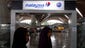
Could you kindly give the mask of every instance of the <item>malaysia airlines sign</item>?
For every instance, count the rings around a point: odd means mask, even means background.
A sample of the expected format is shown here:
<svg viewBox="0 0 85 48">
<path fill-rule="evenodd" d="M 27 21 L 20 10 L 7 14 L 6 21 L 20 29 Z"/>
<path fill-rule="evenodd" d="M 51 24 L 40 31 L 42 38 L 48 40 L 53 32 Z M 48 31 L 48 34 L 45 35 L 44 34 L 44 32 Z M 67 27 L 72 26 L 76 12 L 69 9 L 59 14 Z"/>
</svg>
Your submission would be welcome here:
<svg viewBox="0 0 85 48">
<path fill-rule="evenodd" d="M 64 10 L 64 1 L 23 1 L 23 10 Z"/>
</svg>

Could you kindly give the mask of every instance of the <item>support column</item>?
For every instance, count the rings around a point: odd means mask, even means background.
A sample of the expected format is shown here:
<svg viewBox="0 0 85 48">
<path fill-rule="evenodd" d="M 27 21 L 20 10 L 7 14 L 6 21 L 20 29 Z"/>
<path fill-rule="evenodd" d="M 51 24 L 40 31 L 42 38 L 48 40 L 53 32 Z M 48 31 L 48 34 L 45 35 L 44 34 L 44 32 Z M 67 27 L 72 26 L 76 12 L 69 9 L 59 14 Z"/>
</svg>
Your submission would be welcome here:
<svg viewBox="0 0 85 48">
<path fill-rule="evenodd" d="M 34 15 L 32 15 L 32 18 L 31 27 L 36 27 L 36 19 Z"/>
<path fill-rule="evenodd" d="M 69 47 L 73 48 L 77 48 L 77 18 L 76 11 L 73 11 L 71 16 L 70 19 L 71 20 L 70 29 L 71 29 L 70 33 L 71 39 L 70 37 L 71 41 L 70 39 L 71 43 L 70 45 L 72 45 Z"/>
<path fill-rule="evenodd" d="M 10 31 L 10 48 L 12 48 L 13 38 L 15 30 L 16 23 L 16 19 L 14 18 L 16 18 L 16 14 L 12 9 L 11 12 L 11 20 Z"/>
</svg>

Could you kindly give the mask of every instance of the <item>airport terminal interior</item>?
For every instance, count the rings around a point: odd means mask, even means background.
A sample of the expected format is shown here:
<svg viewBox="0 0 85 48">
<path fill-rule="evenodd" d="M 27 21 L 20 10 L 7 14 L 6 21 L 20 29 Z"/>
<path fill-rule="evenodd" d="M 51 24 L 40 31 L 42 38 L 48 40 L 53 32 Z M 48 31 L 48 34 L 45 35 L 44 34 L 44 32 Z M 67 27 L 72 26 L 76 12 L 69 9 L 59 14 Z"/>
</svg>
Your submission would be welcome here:
<svg viewBox="0 0 85 48">
<path fill-rule="evenodd" d="M 40 30 L 44 28 L 44 26 L 48 25 L 51 29 L 52 27 L 53 32 L 52 33 L 51 39 L 53 48 L 66 48 L 70 47 L 69 43 L 70 44 L 69 40 L 70 42 L 70 27 L 69 26 L 70 22 L 69 18 L 70 20 L 71 13 L 17 13 L 16 16 L 16 28 L 21 26 L 24 27 L 28 28 L 29 32 L 31 30 L 29 29 L 33 27 L 36 28 L 37 32 L 36 30 L 36 34 L 35 32 L 31 38 L 32 42 L 31 40 L 32 43 L 30 43 L 31 48 L 38 48 L 39 36 Z"/>
<path fill-rule="evenodd" d="M 22 10 L 17 7 L 13 7 L 14 3 L 13 5 L 12 3 L 20 2 L 21 4 L 21 1 L 27 1 L 25 0 L 0 0 L 0 48 L 11 48 L 13 40 L 13 35 L 16 29 L 20 27 L 22 27 L 27 28 L 30 33 L 30 29 L 34 28 L 37 31 L 31 33 L 33 34 L 30 35 L 30 39 L 27 45 L 27 48 L 38 48 L 39 42 L 39 36 L 41 31 L 45 26 L 49 26 L 52 30 L 51 40 L 52 44 L 52 48 L 85 48 L 85 8 L 84 10 L 85 6 L 85 1 L 83 0 L 65 0 L 63 1 L 68 1 L 68 5 L 71 2 L 75 2 L 76 4 L 75 10 L 67 10 L 61 11 L 63 10 L 59 11 L 58 9 L 59 12 L 53 10 L 48 11 L 44 10 L 46 11 L 42 10 L 44 11 L 40 10 L 42 11 L 37 10 L 39 11 L 35 10 L 37 11 L 33 10 L 33 11 L 28 10 L 26 11 L 27 10 Z M 17 8 L 15 11 L 14 8 Z M 31 0 L 29 0 L 27 0 L 29 1 Z M 72 8 L 74 8 L 73 6 Z M 33 1 L 35 0 L 32 0 Z"/>
</svg>

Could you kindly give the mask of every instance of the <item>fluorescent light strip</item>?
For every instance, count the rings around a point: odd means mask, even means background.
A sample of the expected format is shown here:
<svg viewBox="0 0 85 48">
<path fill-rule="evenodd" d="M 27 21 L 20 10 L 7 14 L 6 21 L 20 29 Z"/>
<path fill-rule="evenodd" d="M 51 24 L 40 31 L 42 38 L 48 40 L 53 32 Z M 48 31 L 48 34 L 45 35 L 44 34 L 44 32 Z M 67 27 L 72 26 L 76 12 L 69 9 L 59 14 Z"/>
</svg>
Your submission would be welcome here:
<svg viewBox="0 0 85 48">
<path fill-rule="evenodd" d="M 70 18 L 66 15 L 64 16 L 68 19 Z"/>
<path fill-rule="evenodd" d="M 64 20 L 63 19 L 59 17 L 59 18 L 64 24 Z"/>
<path fill-rule="evenodd" d="M 31 24 L 32 19 L 31 21 L 31 19 L 26 19 L 28 20 L 24 20 L 20 21 L 20 23 L 24 23 Z"/>
<path fill-rule="evenodd" d="M 20 21 L 24 18 L 22 17 L 18 20 Z"/>
<path fill-rule="evenodd" d="M 76 10 L 79 14 L 82 18 L 83 16 L 81 12 L 80 12 L 78 8 L 76 8 Z"/>
</svg>

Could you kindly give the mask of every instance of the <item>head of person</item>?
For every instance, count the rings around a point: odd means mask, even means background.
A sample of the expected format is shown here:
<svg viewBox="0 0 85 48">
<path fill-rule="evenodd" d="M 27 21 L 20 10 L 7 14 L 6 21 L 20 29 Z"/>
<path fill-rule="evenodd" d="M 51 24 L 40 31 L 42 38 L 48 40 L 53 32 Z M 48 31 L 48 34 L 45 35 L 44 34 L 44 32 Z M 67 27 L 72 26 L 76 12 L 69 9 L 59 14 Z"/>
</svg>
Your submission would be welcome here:
<svg viewBox="0 0 85 48">
<path fill-rule="evenodd" d="M 50 37 L 52 33 L 52 29 L 50 27 L 46 26 L 42 29 L 41 34 L 43 34 L 45 36 Z"/>
<path fill-rule="evenodd" d="M 14 33 L 13 43 L 12 47 L 15 48 L 13 47 L 17 48 L 21 46 L 21 47 L 25 47 L 25 46 L 29 39 L 29 36 L 27 28 L 20 27 L 16 29 Z"/>
</svg>

